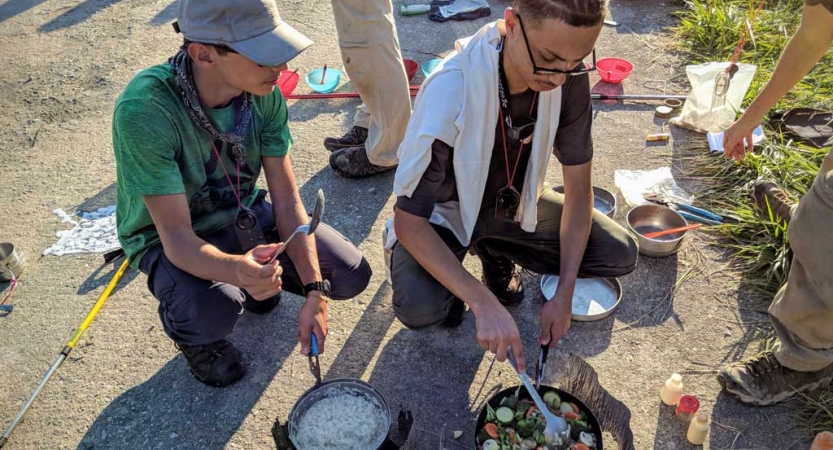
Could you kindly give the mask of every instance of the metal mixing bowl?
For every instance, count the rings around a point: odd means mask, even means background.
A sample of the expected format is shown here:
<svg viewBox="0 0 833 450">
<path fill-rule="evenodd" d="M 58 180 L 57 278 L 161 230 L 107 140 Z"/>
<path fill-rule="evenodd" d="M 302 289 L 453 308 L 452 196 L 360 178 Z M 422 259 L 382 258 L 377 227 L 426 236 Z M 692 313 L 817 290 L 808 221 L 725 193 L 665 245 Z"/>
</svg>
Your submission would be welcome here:
<svg viewBox="0 0 833 450">
<path fill-rule="evenodd" d="M 377 438 L 374 446 L 368 450 L 381 448 L 387 439 L 390 431 L 391 419 L 389 408 L 381 393 L 371 385 L 359 379 L 345 378 L 325 381 L 316 388 L 311 388 L 302 395 L 293 407 L 290 413 L 287 427 L 290 439 L 299 450 L 304 450 L 297 446 L 296 435 L 298 431 L 298 425 L 302 416 L 318 401 L 331 396 L 344 393 L 364 397 L 379 407 L 378 412 L 383 419 L 382 430 L 384 430 Z"/>
<path fill-rule="evenodd" d="M 686 226 L 688 222 L 675 211 L 667 207 L 658 205 L 640 205 L 630 210 L 627 215 L 627 223 L 629 231 L 634 235 L 638 242 L 640 254 L 652 257 L 662 257 L 670 255 L 678 251 L 686 232 L 684 231 L 651 239 L 644 237 L 644 234 L 659 231 Z"/>
<path fill-rule="evenodd" d="M 611 218 L 614 218 L 617 208 L 617 203 L 616 196 L 611 192 L 601 187 L 593 186 L 594 200 L 594 208 Z M 559 193 L 564 194 L 564 186 L 558 186 L 552 189 L 553 191 Z"/>
</svg>

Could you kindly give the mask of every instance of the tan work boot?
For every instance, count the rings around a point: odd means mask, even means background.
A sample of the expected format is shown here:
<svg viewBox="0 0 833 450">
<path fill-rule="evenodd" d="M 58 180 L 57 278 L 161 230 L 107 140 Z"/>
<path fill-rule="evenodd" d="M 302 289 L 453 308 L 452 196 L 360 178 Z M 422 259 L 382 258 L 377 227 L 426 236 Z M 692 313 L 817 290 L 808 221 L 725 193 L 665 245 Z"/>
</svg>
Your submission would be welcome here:
<svg viewBox="0 0 833 450">
<path fill-rule="evenodd" d="M 754 185 L 751 194 L 753 205 L 758 215 L 765 219 L 771 218 L 780 223 L 789 224 L 791 218 L 795 203 L 788 195 L 773 182 L 764 180 L 759 180 Z"/>
<path fill-rule="evenodd" d="M 801 372 L 790 369 L 781 365 L 772 352 L 764 352 L 756 356 L 739 362 L 735 362 L 723 367 L 718 373 L 718 380 L 726 392 L 737 397 L 745 403 L 761 406 L 769 405 L 780 402 L 789 398 L 798 392 L 808 391 L 829 385 L 833 382 L 833 364 L 814 372 Z"/>
</svg>

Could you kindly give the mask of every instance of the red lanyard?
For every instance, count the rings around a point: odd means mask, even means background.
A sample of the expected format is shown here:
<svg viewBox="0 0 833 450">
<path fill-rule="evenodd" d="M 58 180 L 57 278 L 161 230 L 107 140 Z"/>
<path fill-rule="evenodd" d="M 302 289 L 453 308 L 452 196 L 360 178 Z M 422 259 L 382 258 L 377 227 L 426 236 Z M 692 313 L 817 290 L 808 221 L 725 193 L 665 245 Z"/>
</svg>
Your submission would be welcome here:
<svg viewBox="0 0 833 450">
<path fill-rule="evenodd" d="M 220 154 L 216 148 L 212 139 L 211 143 L 212 149 L 218 160 L 222 168 L 231 188 L 234 195 L 237 200 L 239 210 L 244 210 L 241 198 L 240 181 L 240 165 L 239 161 L 236 165 L 237 185 L 236 190 L 229 174 L 225 167 Z"/>
<path fill-rule="evenodd" d="M 499 108 L 499 114 L 501 126 L 502 138 L 505 160 L 505 166 L 507 178 L 507 187 L 513 187 L 513 183 L 519 164 L 524 145 L 524 140 L 521 140 L 518 151 L 518 153 L 514 166 L 510 177 L 509 164 L 509 158 L 506 140 L 505 123 L 503 111 L 503 108 Z M 537 91 L 534 95 L 530 111 L 528 114 L 531 115 L 537 100 Z"/>
<path fill-rule="evenodd" d="M 18 284 L 18 281 L 11 269 L 7 267 L 0 269 L 1 270 L 8 271 L 10 275 L 10 286 L 4 298 L 0 304 L 1 305 L 5 304 L 8 300 L 13 292 L 16 288 Z"/>
</svg>

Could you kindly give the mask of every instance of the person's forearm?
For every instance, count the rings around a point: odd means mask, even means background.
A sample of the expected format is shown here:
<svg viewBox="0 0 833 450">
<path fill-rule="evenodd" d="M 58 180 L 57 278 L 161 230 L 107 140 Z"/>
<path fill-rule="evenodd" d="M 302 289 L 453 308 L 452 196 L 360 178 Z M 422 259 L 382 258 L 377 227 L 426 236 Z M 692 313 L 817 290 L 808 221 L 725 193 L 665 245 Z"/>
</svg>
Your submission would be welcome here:
<svg viewBox="0 0 833 450">
<path fill-rule="evenodd" d="M 305 285 L 314 281 L 322 281 L 322 276 L 320 270 L 315 240 L 314 236 L 299 232 L 287 246 L 286 251 L 294 264 L 301 280 Z M 298 226 L 309 223 L 309 219 L 299 195 L 295 191 L 295 201 L 290 201 L 273 199 L 273 204 L 277 204 L 273 211 L 280 235 L 285 240 L 293 233 Z"/>
<path fill-rule="evenodd" d="M 562 213 L 560 233 L 560 269 L 558 290 L 566 289 L 570 291 L 574 289 L 579 270 L 587 244 L 592 223 L 593 193 L 589 189 L 586 194 L 574 194 L 566 196 Z"/>
<path fill-rule="evenodd" d="M 791 39 L 783 52 L 774 72 L 766 85 L 747 109 L 742 118 L 750 123 L 760 124 L 765 116 L 777 103 L 786 94 L 805 76 L 824 55 L 830 46 L 833 36 L 828 29 L 821 30 L 813 21 L 808 19 L 807 15 L 812 13 L 805 11 L 805 16 L 798 31 Z M 822 7 L 818 7 L 823 14 L 828 14 Z"/>
<path fill-rule="evenodd" d="M 235 285 L 238 284 L 236 266 L 237 262 L 241 256 L 227 254 L 221 251 L 216 247 L 204 241 L 190 230 L 183 230 L 172 234 L 163 240 L 163 248 L 166 256 L 178 268 L 198 278 Z"/>
<path fill-rule="evenodd" d="M 419 264 L 452 293 L 466 303 L 476 312 L 484 301 L 489 301 L 490 296 L 475 294 L 482 291 L 486 288 L 472 276 L 463 266 L 426 219 L 396 210 L 395 216 L 395 231 L 400 244 L 416 259 Z"/>
</svg>

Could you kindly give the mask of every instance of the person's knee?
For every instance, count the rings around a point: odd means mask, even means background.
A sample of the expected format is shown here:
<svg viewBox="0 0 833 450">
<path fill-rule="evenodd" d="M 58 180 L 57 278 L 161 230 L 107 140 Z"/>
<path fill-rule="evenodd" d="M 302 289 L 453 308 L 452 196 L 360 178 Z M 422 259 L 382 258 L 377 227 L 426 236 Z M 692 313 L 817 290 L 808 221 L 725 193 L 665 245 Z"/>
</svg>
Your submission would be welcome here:
<svg viewBox="0 0 833 450">
<path fill-rule="evenodd" d="M 449 309 L 445 301 L 432 296 L 427 292 L 410 289 L 399 289 L 395 283 L 393 286 L 393 310 L 396 317 L 403 325 L 411 329 L 422 329 L 432 327 L 443 323 L 449 314 Z"/>
<path fill-rule="evenodd" d="M 167 333 L 175 342 L 187 345 L 201 345 L 211 343 L 223 339 L 231 333 L 238 320 L 244 295 L 240 289 L 232 286 L 226 285 L 208 290 L 202 293 L 191 293 L 183 295 L 174 302 L 167 305 L 160 304 L 160 315 Z"/>
<path fill-rule="evenodd" d="M 616 277 L 627 275 L 635 270 L 638 258 L 638 244 L 635 238 L 629 233 L 625 233 L 617 239 L 611 240 L 609 269 L 614 272 Z"/>
<path fill-rule="evenodd" d="M 337 300 L 349 299 L 360 295 L 368 286 L 373 273 L 371 266 L 363 256 L 357 265 L 337 271 L 337 274 L 331 282 L 332 286 L 331 297 Z"/>
</svg>

